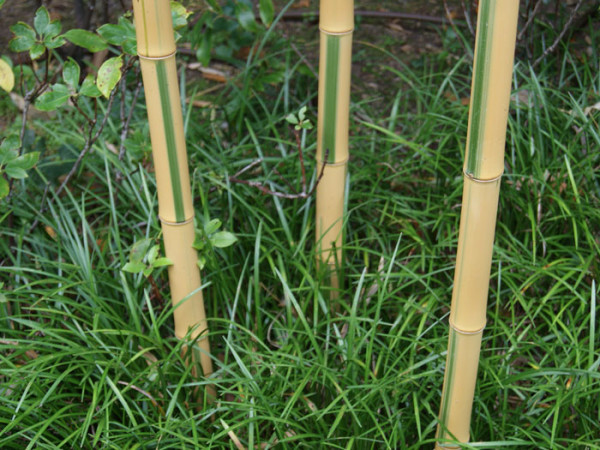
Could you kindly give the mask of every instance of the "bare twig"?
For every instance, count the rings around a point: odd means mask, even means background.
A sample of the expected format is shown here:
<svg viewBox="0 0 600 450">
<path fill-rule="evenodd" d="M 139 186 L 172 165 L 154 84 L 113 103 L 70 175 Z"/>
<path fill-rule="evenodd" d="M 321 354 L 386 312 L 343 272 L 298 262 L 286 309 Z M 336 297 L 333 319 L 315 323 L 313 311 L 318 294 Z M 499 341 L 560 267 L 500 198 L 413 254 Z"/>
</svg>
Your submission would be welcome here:
<svg viewBox="0 0 600 450">
<path fill-rule="evenodd" d="M 139 80 L 133 95 L 133 97 L 129 112 L 126 119 L 123 123 L 123 126 L 120 137 L 121 141 L 119 151 L 119 160 L 123 159 L 125 152 L 125 140 L 126 140 L 134 109 L 142 86 L 142 82 L 143 81 Z"/>
<path fill-rule="evenodd" d="M 295 129 L 294 128 L 294 133 L 298 150 L 298 154 L 301 168 L 302 186 L 302 193 L 306 193 L 306 174 L 303 155 L 301 142 L 300 139 L 300 135 L 299 130 Z"/>
<path fill-rule="evenodd" d="M 469 8 L 466 7 L 464 0 L 461 0 L 461 4 L 463 11 L 463 15 L 464 15 L 467 26 L 472 37 L 473 36 L 476 35 L 475 34 L 471 19 L 471 0 L 467 0 L 469 1 Z"/>
<path fill-rule="evenodd" d="M 551 53 L 553 53 L 564 36 L 571 27 L 577 15 L 579 9 L 583 3 L 583 0 L 579 0 L 569 18 L 560 33 L 554 41 L 551 46 L 546 49 L 541 56 L 536 59 L 532 65 L 533 69 L 542 61 Z"/>
<path fill-rule="evenodd" d="M 447 1 L 448 0 L 443 0 L 443 3 L 447 18 L 450 25 L 456 34 L 458 38 L 458 40 L 465 51 L 465 54 L 470 55 L 472 54 L 466 46 L 462 39 L 459 31 L 456 25 L 454 20 L 452 18 L 452 14 L 448 6 Z"/>
<path fill-rule="evenodd" d="M 537 15 L 542 4 L 542 0 L 537 0 L 537 1 L 533 9 L 528 15 L 527 21 L 526 21 L 518 35 L 517 40 L 521 40 L 525 34 L 527 30 Z"/>
</svg>

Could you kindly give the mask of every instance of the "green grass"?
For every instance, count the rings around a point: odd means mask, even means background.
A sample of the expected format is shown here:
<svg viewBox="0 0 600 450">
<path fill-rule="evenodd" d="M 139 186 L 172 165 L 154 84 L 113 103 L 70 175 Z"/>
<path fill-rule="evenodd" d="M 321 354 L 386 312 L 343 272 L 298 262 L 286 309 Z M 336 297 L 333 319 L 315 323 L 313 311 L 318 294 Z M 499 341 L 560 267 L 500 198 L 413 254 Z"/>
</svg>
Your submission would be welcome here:
<svg viewBox="0 0 600 450">
<path fill-rule="evenodd" d="M 121 163 L 109 148 L 120 140 L 118 106 L 76 181 L 39 216 L 44 180 L 56 162 L 45 158 L 0 213 L 0 279 L 4 284 L 0 307 L 0 448 L 73 448 L 235 448 L 234 436 L 246 448 L 431 448 L 435 439 L 448 333 L 448 318 L 460 208 L 468 108 L 459 101 L 469 95 L 470 62 L 449 53 L 425 56 L 416 70 L 387 53 L 356 46 L 362 55 L 382 58 L 382 69 L 398 79 L 390 94 L 371 100 L 353 92 L 345 277 L 337 312 L 324 300 L 329 297 L 315 268 L 313 199 L 282 200 L 226 179 L 256 158 L 264 156 L 263 171 L 242 175 L 279 190 L 289 189 L 273 172 L 274 168 L 299 188 L 300 172 L 294 138 L 283 117 L 308 103 L 315 122 L 316 83 L 283 40 L 271 35 L 273 53 L 248 58 L 245 68 L 216 101 L 224 106 L 213 111 L 188 109 L 187 135 L 197 216 L 218 218 L 240 238 L 235 246 L 217 250 L 202 273 L 215 371 L 210 380 L 192 378 L 173 335 L 166 271 L 154 273 L 160 296 L 143 277 L 120 271 L 135 240 L 160 236 L 153 173 L 129 156 Z M 473 443 L 467 448 L 599 448 L 597 425 L 600 420 L 600 334 L 597 330 L 600 210 L 598 110 L 585 110 L 597 102 L 600 84 L 597 52 L 583 62 L 565 49 L 533 71 L 518 57 L 512 90 L 523 94 L 511 106 L 488 311 L 472 420 Z M 68 111 L 34 127 L 51 153 L 62 145 L 75 151 L 83 145 L 76 114 Z M 214 383 L 220 396 L 213 404 L 199 404 L 193 390 Z M 278 82 L 257 87 L 252 78 L 270 68 L 286 74 Z M 315 130 L 303 135 L 309 170 L 314 172 Z M 143 129 L 146 113 L 140 100 L 131 130 Z M 29 227 L 37 216 L 42 223 L 30 233 Z"/>
</svg>

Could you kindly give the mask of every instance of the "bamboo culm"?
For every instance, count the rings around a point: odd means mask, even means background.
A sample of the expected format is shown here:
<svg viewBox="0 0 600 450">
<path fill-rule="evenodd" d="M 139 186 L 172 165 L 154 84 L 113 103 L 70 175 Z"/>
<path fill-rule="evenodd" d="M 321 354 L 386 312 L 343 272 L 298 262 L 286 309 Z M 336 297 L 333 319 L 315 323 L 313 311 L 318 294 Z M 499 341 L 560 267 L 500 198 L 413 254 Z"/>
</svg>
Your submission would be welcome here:
<svg viewBox="0 0 600 450">
<path fill-rule="evenodd" d="M 354 27 L 354 17 L 353 0 L 320 0 L 320 52 L 317 131 L 317 163 L 318 171 L 324 173 L 317 187 L 316 214 L 316 239 L 319 267 L 326 269 L 331 291 L 330 299 L 336 298 L 340 280 L 340 270 L 342 259 L 345 190 L 348 167 L 348 139 L 352 42 L 352 35 Z"/>
<path fill-rule="evenodd" d="M 146 96 L 153 160 L 156 171 L 159 211 L 166 256 L 174 263 L 168 267 L 168 273 L 172 304 L 174 308 L 175 336 L 180 339 L 188 338 L 195 341 L 192 351 L 193 364 L 199 363 L 205 377 L 213 372 L 207 335 L 208 330 L 196 253 L 192 246 L 195 237 L 194 216 L 184 135 L 175 56 L 176 50 L 169 0 L 133 0 L 138 50 Z M 211 388 L 207 388 L 208 395 L 215 395 Z"/>
<path fill-rule="evenodd" d="M 501 177 L 504 169 L 504 151 L 516 35 L 519 0 L 482 0 L 479 6 L 467 141 L 464 169 L 464 184 L 458 246 L 451 307 L 449 340 L 445 374 L 440 411 L 436 448 L 458 448 L 457 443 L 468 442 L 471 416 L 482 336 L 486 321 L 486 313 L 494 236 Z"/>
</svg>

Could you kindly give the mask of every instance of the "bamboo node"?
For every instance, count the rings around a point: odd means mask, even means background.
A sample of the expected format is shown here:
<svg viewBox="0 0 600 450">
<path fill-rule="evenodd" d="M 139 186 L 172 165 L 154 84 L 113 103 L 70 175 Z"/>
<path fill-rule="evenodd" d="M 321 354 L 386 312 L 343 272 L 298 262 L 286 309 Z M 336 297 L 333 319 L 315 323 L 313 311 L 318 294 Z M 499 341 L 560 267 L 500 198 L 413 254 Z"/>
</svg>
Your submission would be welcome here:
<svg viewBox="0 0 600 450">
<path fill-rule="evenodd" d="M 174 222 L 163 219 L 159 214 L 158 217 L 161 223 L 164 224 L 171 226 L 182 226 L 188 224 L 192 222 L 194 218 L 192 215 L 192 217 L 181 222 Z"/>
<path fill-rule="evenodd" d="M 341 161 L 331 162 L 325 161 L 325 162 L 318 158 L 316 158 L 317 165 L 321 165 L 323 164 L 329 167 L 337 167 L 345 165 L 347 165 L 349 158 L 347 158 Z"/>
<path fill-rule="evenodd" d="M 463 335 L 471 335 L 482 334 L 486 326 L 486 324 L 485 324 L 480 328 L 476 330 L 472 331 L 466 330 L 461 329 L 456 326 L 450 321 L 449 324 L 452 329 L 456 332 Z"/>
<path fill-rule="evenodd" d="M 319 30 L 323 33 L 328 35 L 337 36 L 342 36 L 351 34 L 354 32 L 354 28 L 352 28 L 346 31 L 338 32 L 334 32 L 323 29 L 324 28 L 319 27 Z"/>
<path fill-rule="evenodd" d="M 151 60 L 163 60 L 171 58 L 171 57 L 175 57 L 176 53 L 176 51 L 173 51 L 173 52 L 167 55 L 161 56 L 146 56 L 142 55 L 139 53 L 137 54 L 140 59 Z"/>
<path fill-rule="evenodd" d="M 463 172 L 464 176 L 476 183 L 493 183 L 497 181 L 502 178 L 503 174 L 503 172 L 498 175 L 498 176 L 488 179 L 483 179 L 474 177 L 473 174 L 468 173 L 465 169 Z"/>
</svg>

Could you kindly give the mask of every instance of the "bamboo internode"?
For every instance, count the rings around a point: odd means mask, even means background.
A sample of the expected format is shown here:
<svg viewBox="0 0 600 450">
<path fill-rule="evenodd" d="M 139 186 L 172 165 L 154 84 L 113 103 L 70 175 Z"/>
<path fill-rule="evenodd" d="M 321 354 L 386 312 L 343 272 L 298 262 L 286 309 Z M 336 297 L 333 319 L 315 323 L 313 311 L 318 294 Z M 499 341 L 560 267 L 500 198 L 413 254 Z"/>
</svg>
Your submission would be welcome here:
<svg viewBox="0 0 600 450">
<path fill-rule="evenodd" d="M 316 236 L 319 260 L 329 267 L 331 288 L 338 288 L 338 272 L 342 257 L 345 187 L 348 163 L 348 140 L 352 38 L 354 23 L 353 0 L 320 0 L 320 49 L 317 136 L 317 164 L 319 171 L 323 170 L 323 175 L 317 187 L 316 218 L 317 229 Z"/>
<path fill-rule="evenodd" d="M 200 362 L 204 375 L 212 374 L 212 364 L 208 339 L 204 336 L 208 330 L 201 288 L 201 281 L 197 261 L 197 253 L 192 246 L 195 238 L 194 215 L 190 184 L 175 56 L 176 51 L 169 0 L 133 0 L 138 50 L 146 96 L 153 158 L 155 168 L 159 203 L 159 216 L 162 227 L 166 256 L 174 263 L 168 267 L 169 282 L 174 310 L 175 334 L 177 338 L 182 339 L 189 335 L 193 339 L 197 339 L 194 351 L 194 362 Z"/>
<path fill-rule="evenodd" d="M 504 169 L 504 151 L 519 4 L 518 0 L 482 0 L 479 7 L 466 153 L 465 157 L 463 197 L 455 273 L 450 318 L 450 327 L 448 351 L 440 412 L 437 448 L 458 448 L 453 442 L 468 442 L 470 422 L 482 336 L 486 321 L 486 313 L 494 236 L 501 177 Z"/>
</svg>

